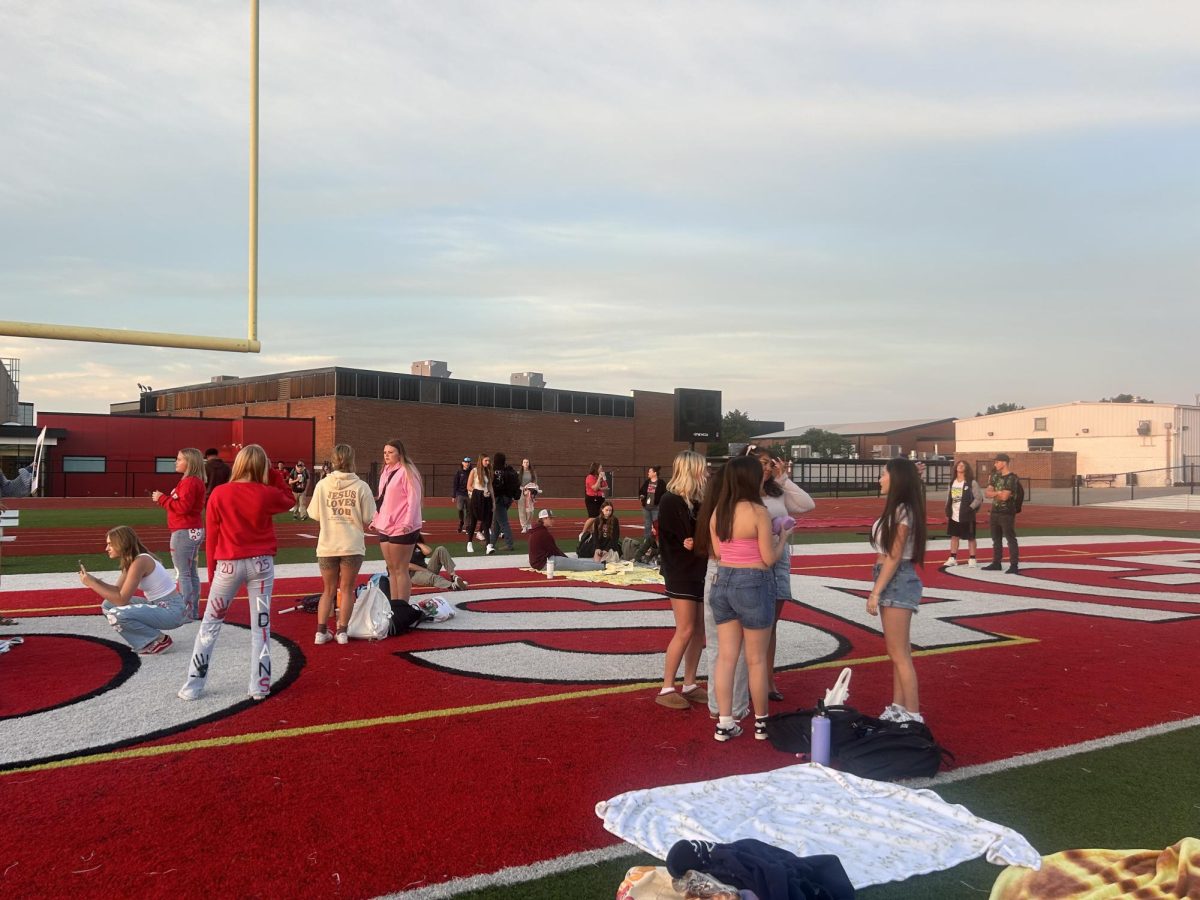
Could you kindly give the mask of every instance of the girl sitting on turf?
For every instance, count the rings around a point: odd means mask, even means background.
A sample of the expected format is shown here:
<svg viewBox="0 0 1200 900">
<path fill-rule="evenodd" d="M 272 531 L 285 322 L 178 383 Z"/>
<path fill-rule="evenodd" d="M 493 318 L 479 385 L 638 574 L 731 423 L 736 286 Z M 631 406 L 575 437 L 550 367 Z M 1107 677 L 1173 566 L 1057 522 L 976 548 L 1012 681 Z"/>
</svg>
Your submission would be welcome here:
<svg viewBox="0 0 1200 900">
<path fill-rule="evenodd" d="M 172 638 L 161 631 L 176 628 L 188 621 L 185 599 L 176 588 L 175 580 L 141 542 L 134 530 L 127 526 L 118 526 L 107 532 L 105 549 L 109 558 L 120 560 L 120 575 L 115 586 L 103 581 L 88 573 L 81 562 L 79 576 L 81 583 L 103 598 L 101 608 L 108 621 L 127 643 L 139 654 L 148 655 L 160 653 L 172 645 Z M 134 597 L 136 591 L 142 591 L 143 597 L 140 601 Z"/>
<path fill-rule="evenodd" d="M 614 514 L 614 507 L 612 501 L 607 499 L 602 502 L 598 515 L 594 518 L 588 519 L 580 536 L 581 545 L 590 551 L 595 562 L 618 561 L 621 555 L 621 542 L 619 521 Z"/>
<path fill-rule="evenodd" d="M 270 634 L 270 609 L 274 578 L 274 557 L 277 545 L 272 516 L 291 509 L 296 502 L 284 473 L 272 467 L 261 445 L 248 444 L 239 451 L 232 466 L 230 481 L 215 488 L 209 498 L 206 516 L 206 553 L 209 581 L 209 593 L 204 617 L 195 641 L 187 678 L 178 695 L 183 700 L 197 700 L 204 691 L 215 645 L 228 610 L 241 587 L 246 585 L 250 603 L 251 646 L 248 695 L 257 701 L 269 696 L 271 681 Z"/>
<path fill-rule="evenodd" d="M 881 615 L 886 648 L 893 665 L 893 701 L 881 714 L 879 718 L 890 721 L 924 721 L 919 711 L 918 682 L 912 659 L 910 636 L 911 617 L 918 611 L 923 587 L 913 565 L 923 565 L 926 541 L 926 518 L 925 495 L 918 466 L 906 459 L 898 458 L 888 462 L 879 480 L 880 487 L 886 498 L 882 515 L 872 526 L 871 544 L 879 552 L 873 571 L 874 582 L 865 609 L 872 616 Z"/>
</svg>

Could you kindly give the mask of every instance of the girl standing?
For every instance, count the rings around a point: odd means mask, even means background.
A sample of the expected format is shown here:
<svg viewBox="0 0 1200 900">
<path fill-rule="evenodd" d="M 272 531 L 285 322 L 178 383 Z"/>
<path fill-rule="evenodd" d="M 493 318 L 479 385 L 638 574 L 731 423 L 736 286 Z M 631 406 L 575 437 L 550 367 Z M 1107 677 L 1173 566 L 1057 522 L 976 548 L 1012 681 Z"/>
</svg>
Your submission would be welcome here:
<svg viewBox="0 0 1200 900">
<path fill-rule="evenodd" d="M 150 497 L 167 511 L 167 521 L 170 532 L 170 551 L 179 592 L 184 597 L 186 621 L 197 620 L 200 589 L 197 565 L 198 550 L 204 538 L 203 517 L 206 488 L 206 472 L 204 458 L 197 448 L 184 448 L 178 452 L 175 462 L 175 471 L 184 477 L 169 494 L 155 490 Z"/>
<path fill-rule="evenodd" d="M 910 460 L 899 458 L 888 462 L 878 482 L 886 498 L 882 515 L 872 526 L 871 544 L 879 552 L 873 571 L 874 583 L 865 607 L 869 615 L 881 615 L 886 648 L 893 665 L 893 701 L 879 717 L 889 721 L 924 721 L 919 711 L 918 684 L 911 653 L 910 632 L 911 618 L 918 610 L 923 587 L 913 565 L 923 565 L 926 540 L 925 501 L 924 490 L 917 466 Z"/>
<path fill-rule="evenodd" d="M 522 460 L 520 476 L 521 494 L 518 504 L 518 510 L 522 533 L 528 532 L 532 524 L 536 507 L 536 497 L 540 491 L 535 470 L 528 458 L 527 458 Z"/>
<path fill-rule="evenodd" d="M 639 490 L 639 498 L 643 513 L 644 521 L 643 537 L 648 539 L 651 535 L 653 524 L 658 519 L 660 502 L 666 491 L 666 484 L 659 479 L 659 466 L 650 466 L 647 471 L 647 476 Z"/>
<path fill-rule="evenodd" d="M 493 502 L 492 491 L 494 474 L 492 469 L 490 455 L 480 453 L 478 465 L 473 468 L 468 479 L 470 521 L 467 530 L 468 537 L 466 547 L 468 553 L 474 553 L 473 540 L 485 542 L 487 546 L 487 551 L 491 552 L 494 548 L 485 535 L 490 534 L 493 510 Z"/>
<path fill-rule="evenodd" d="M 421 475 L 407 455 L 403 444 L 398 440 L 391 440 L 384 446 L 383 457 L 384 467 L 379 476 L 380 487 L 376 499 L 378 510 L 371 521 L 370 528 L 378 534 L 389 578 L 390 599 L 407 602 L 411 594 L 411 578 L 408 564 L 412 556 L 413 545 L 419 540 L 422 521 L 423 488 Z"/>
<path fill-rule="evenodd" d="M 338 444 L 333 447 L 329 473 L 316 484 L 307 510 L 308 515 L 319 522 L 319 535 L 316 553 L 323 584 L 318 609 L 318 628 L 313 643 L 320 645 L 336 638 L 327 631 L 327 623 L 333 607 L 335 593 L 340 595 L 337 620 L 336 641 L 340 644 L 348 643 L 347 625 L 352 613 L 355 599 L 355 582 L 365 555 L 364 531 L 378 510 L 369 488 L 355 473 L 355 456 L 353 448 L 346 444 Z"/>
<path fill-rule="evenodd" d="M 699 663 L 704 646 L 703 623 L 703 602 L 706 559 L 694 553 L 697 513 L 703 498 L 707 474 L 705 457 L 691 451 L 683 451 L 674 458 L 671 480 L 659 505 L 659 530 L 660 570 L 665 582 L 665 591 L 673 612 L 675 631 L 667 647 L 663 683 L 655 702 L 672 709 L 688 709 L 691 703 L 708 703 L 708 693 L 696 683 Z M 681 661 L 684 667 L 683 692 L 676 693 L 675 684 Z"/>
<path fill-rule="evenodd" d="M 603 500 L 608 486 L 607 481 L 599 463 L 593 462 L 590 467 L 588 473 L 585 477 L 585 504 L 588 518 L 594 518 L 599 514 L 600 506 Z"/>
<path fill-rule="evenodd" d="M 770 675 L 766 661 L 775 613 L 775 579 L 772 568 L 781 556 L 792 532 L 788 527 L 774 534 L 771 519 L 761 499 L 763 467 L 756 459 L 741 456 L 729 462 L 709 527 L 709 539 L 720 564 L 709 596 L 718 633 L 718 657 L 715 673 L 719 718 L 713 738 L 723 742 L 739 736 L 742 730 L 732 715 L 734 670 L 744 640 L 751 698 L 755 714 L 755 739 L 765 740 L 769 705 Z"/>
<path fill-rule="evenodd" d="M 204 691 L 216 641 L 230 605 L 245 584 L 250 604 L 251 648 L 248 693 L 253 700 L 265 699 L 270 693 L 271 675 L 270 640 L 270 607 L 274 576 L 274 554 L 278 550 L 272 515 L 292 509 L 295 500 L 284 473 L 272 468 L 263 447 L 250 443 L 239 451 L 234 461 L 229 482 L 212 490 L 206 513 L 206 555 L 210 587 L 205 613 L 193 649 L 187 680 L 177 695 L 184 700 L 197 700 Z"/>
<path fill-rule="evenodd" d="M 762 499 L 773 522 L 787 516 L 796 517 L 814 509 L 816 504 L 808 494 L 792 482 L 787 475 L 784 462 L 778 453 L 751 446 L 747 453 L 758 459 L 763 469 Z M 772 628 L 767 660 L 771 684 L 768 699 L 781 702 L 784 698 L 775 683 L 775 658 L 777 643 L 778 621 L 786 603 L 792 600 L 791 581 L 790 544 L 787 544 L 773 568 L 776 595 L 775 618 Z"/>
<path fill-rule="evenodd" d="M 968 566 L 976 568 L 976 515 L 984 499 L 984 493 L 975 479 L 971 465 L 965 461 L 958 461 L 955 466 L 955 477 L 948 492 L 945 509 L 947 520 L 947 532 L 951 542 L 950 554 L 945 563 L 946 568 L 957 565 L 957 553 L 961 539 L 967 539 L 969 554 Z"/>
<path fill-rule="evenodd" d="M 79 575 L 81 583 L 103 598 L 101 609 L 111 625 L 136 652 L 142 655 L 154 655 L 172 646 L 172 638 L 161 631 L 176 628 L 188 621 L 185 601 L 174 581 L 161 564 L 144 546 L 133 529 L 127 526 L 119 526 L 107 532 L 105 549 L 109 558 L 120 560 L 120 576 L 115 587 L 88 573 L 81 563 Z M 144 602 L 135 602 L 133 594 L 142 591 Z"/>
</svg>

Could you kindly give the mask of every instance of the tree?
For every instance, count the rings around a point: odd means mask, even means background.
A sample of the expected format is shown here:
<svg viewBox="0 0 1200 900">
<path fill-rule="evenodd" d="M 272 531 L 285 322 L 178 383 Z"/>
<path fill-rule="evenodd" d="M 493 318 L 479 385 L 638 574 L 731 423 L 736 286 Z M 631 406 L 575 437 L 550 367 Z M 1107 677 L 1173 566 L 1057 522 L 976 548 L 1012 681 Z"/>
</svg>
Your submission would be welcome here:
<svg viewBox="0 0 1200 900">
<path fill-rule="evenodd" d="M 1003 402 L 995 405 L 990 405 L 985 412 L 977 412 L 976 417 L 1026 409 L 1024 406 L 1011 402 Z"/>
<path fill-rule="evenodd" d="M 854 447 L 853 442 L 841 435 L 818 428 L 811 428 L 797 438 L 788 441 L 786 449 L 790 452 L 792 446 L 801 445 L 807 445 L 811 447 L 814 456 L 823 457 L 849 456 Z"/>
<path fill-rule="evenodd" d="M 1103 398 L 1098 402 L 1107 403 L 1153 403 L 1154 401 L 1139 396 L 1126 393 L 1122 393 L 1109 398 Z"/>
<path fill-rule="evenodd" d="M 707 449 L 708 455 L 714 457 L 727 456 L 729 443 L 746 443 L 752 436 L 751 420 L 748 413 L 736 409 L 724 414 L 722 418 L 722 439 L 718 442 L 709 442 Z"/>
</svg>

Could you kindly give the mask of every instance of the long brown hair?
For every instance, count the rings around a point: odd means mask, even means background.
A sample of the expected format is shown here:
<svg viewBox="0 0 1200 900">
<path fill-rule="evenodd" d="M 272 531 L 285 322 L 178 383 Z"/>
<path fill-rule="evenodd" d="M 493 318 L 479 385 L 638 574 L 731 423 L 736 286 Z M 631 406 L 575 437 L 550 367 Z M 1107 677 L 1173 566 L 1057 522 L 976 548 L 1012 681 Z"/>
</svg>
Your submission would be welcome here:
<svg viewBox="0 0 1200 900">
<path fill-rule="evenodd" d="M 126 572 L 138 556 L 144 553 L 153 556 L 140 540 L 134 529 L 128 526 L 117 526 L 106 532 L 106 538 L 118 551 L 121 571 Z"/>
<path fill-rule="evenodd" d="M 963 480 L 968 487 L 975 478 L 975 474 L 971 465 L 967 460 L 956 460 L 952 474 L 957 475 L 957 468 L 960 463 L 964 466 L 963 473 Z"/>
<path fill-rule="evenodd" d="M 726 467 L 722 466 L 711 473 L 708 478 L 703 499 L 696 515 L 693 551 L 696 555 L 706 558 L 711 555 L 711 545 L 709 525 L 713 515 L 716 504 L 716 500 L 722 489 L 726 472 Z"/>
<path fill-rule="evenodd" d="M 720 492 L 716 497 L 714 513 L 716 522 L 715 530 L 717 538 L 722 541 L 729 541 L 732 535 L 734 516 L 737 505 L 741 502 L 749 502 L 762 506 L 761 491 L 763 472 L 761 464 L 756 458 L 743 456 L 730 460 L 726 465 Z"/>
<path fill-rule="evenodd" d="M 927 536 L 925 492 L 916 465 L 908 459 L 897 458 L 889 461 L 885 468 L 889 475 L 889 488 L 877 530 L 873 530 L 871 542 L 873 547 L 882 553 L 890 554 L 900 527 L 897 516 L 900 505 L 906 506 L 909 513 L 913 550 L 912 563 L 923 566 Z"/>
</svg>

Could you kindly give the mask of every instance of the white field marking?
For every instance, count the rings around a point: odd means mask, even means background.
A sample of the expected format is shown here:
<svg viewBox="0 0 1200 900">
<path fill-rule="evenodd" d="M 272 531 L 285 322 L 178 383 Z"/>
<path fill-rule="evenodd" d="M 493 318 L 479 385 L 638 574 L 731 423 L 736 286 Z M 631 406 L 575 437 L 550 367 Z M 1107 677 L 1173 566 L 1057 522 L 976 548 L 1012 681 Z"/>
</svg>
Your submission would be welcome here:
<svg viewBox="0 0 1200 900">
<path fill-rule="evenodd" d="M 1018 538 L 1021 547 L 1060 547 L 1087 546 L 1099 544 L 1109 544 L 1171 542 L 1200 544 L 1200 539 L 1183 536 L 1169 537 L 1131 534 L 1091 535 L 1064 535 L 1022 536 L 1018 530 Z M 822 544 L 817 543 L 791 545 L 792 557 L 803 556 L 861 554 L 874 552 L 865 537 L 855 542 Z M 938 537 L 927 540 L 927 550 L 949 549 L 949 538 Z"/>
<path fill-rule="evenodd" d="M 624 842 L 599 850 L 574 853 L 528 865 L 503 869 L 493 873 L 457 879 L 413 890 L 383 895 L 377 900 L 442 900 L 469 891 L 498 886 L 508 886 L 564 873 L 602 862 L 641 855 L 644 851 L 628 843 Z M 941 785 L 977 778 L 1116 746 L 1200 725 L 1200 716 L 1188 719 L 1160 724 L 1066 746 L 1028 753 L 1002 760 L 952 770 L 933 778 L 906 780 L 904 786 L 912 789 L 935 788 Z"/>
<path fill-rule="evenodd" d="M 138 658 L 138 668 L 125 682 L 91 699 L 20 716 L 3 722 L 4 741 L 0 743 L 0 764 L 31 764 L 46 757 L 87 752 L 115 742 L 142 739 L 145 735 L 168 729 L 182 729 L 195 720 L 224 711 L 247 700 L 246 660 L 250 653 L 251 639 L 249 628 L 225 622 L 204 695 L 196 701 L 183 701 L 175 695 L 186 679 L 187 668 L 200 622 L 191 622 L 170 632 L 175 645 L 163 654 Z M 23 620 L 18 627 L 23 636 L 58 634 L 90 636 L 117 644 L 124 643 L 103 616 L 98 614 L 83 616 L 35 617 Z M 272 683 L 278 682 L 290 668 L 291 652 L 273 636 L 269 646 L 274 662 Z"/>
<path fill-rule="evenodd" d="M 946 571 L 950 576 L 976 582 L 991 583 L 1020 588 L 1025 591 L 1043 591 L 1119 599 L 1188 603 L 1195 604 L 1200 603 L 1200 593 L 1188 592 L 1142 590 L 1107 585 L 1101 586 L 1035 578 L 1024 574 L 1016 578 L 1003 573 L 958 566 Z M 1030 569 L 1052 570 L 1058 568 L 1079 570 L 1081 566 L 1068 564 L 1059 567 L 1054 563 L 1033 563 L 1021 566 L 1023 571 Z M 1122 572 L 1129 570 L 1121 567 L 1083 566 L 1085 570 Z M 1147 555 L 1143 560 L 1158 564 L 1161 560 L 1155 555 Z"/>
<path fill-rule="evenodd" d="M 1178 585 L 1193 584 L 1200 584 L 1200 573 L 1175 573 L 1170 574 L 1130 576 L 1125 580 L 1156 584 Z"/>
</svg>

